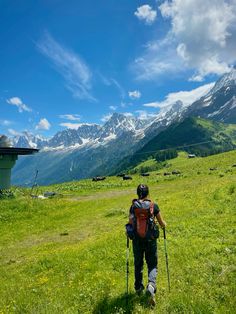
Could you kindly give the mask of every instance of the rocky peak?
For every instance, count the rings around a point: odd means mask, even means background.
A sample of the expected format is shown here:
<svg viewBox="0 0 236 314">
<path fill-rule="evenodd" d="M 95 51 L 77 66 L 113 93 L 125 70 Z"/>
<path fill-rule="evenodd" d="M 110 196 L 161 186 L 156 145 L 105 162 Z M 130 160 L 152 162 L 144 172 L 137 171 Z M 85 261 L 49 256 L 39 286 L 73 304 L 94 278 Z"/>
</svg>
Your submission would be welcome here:
<svg viewBox="0 0 236 314">
<path fill-rule="evenodd" d="M 234 66 L 230 72 L 225 74 L 218 80 L 214 86 L 209 92 L 207 96 L 217 92 L 218 91 L 223 88 L 231 88 L 231 87 L 236 85 L 236 69 Z"/>
</svg>

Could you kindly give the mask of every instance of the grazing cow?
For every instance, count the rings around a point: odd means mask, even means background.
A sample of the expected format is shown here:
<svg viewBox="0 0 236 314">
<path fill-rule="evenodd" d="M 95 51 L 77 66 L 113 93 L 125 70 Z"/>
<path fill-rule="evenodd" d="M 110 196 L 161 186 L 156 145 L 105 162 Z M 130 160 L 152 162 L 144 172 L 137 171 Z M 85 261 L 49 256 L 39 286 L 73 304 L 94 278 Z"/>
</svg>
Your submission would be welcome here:
<svg viewBox="0 0 236 314">
<path fill-rule="evenodd" d="M 164 176 L 167 176 L 172 174 L 169 172 L 164 172 Z"/>
<path fill-rule="evenodd" d="M 50 192 L 48 191 L 44 193 L 43 196 L 46 197 L 51 197 L 56 196 L 56 192 Z"/>
<path fill-rule="evenodd" d="M 172 173 L 174 175 L 178 175 L 182 173 L 178 170 L 173 170 Z"/>
<path fill-rule="evenodd" d="M 195 158 L 197 156 L 194 154 L 190 154 L 189 153 L 188 158 Z"/>
<path fill-rule="evenodd" d="M 102 181 L 106 179 L 106 177 L 102 176 L 104 177 L 102 177 L 96 176 L 98 177 L 94 177 L 93 176 L 92 181 L 98 182 L 96 181 Z"/>
<path fill-rule="evenodd" d="M 208 170 L 213 171 L 217 170 L 217 168 L 211 168 Z"/>
<path fill-rule="evenodd" d="M 141 173 L 140 175 L 144 177 L 150 176 L 150 174 L 148 173 Z"/>
<path fill-rule="evenodd" d="M 121 174 L 117 174 L 117 177 L 124 177 L 126 175 L 123 173 L 119 173 Z"/>
<path fill-rule="evenodd" d="M 236 167 L 236 164 L 233 164 L 232 167 Z"/>
<path fill-rule="evenodd" d="M 132 177 L 127 175 L 124 175 L 123 178 L 123 180 L 132 180 Z"/>
</svg>

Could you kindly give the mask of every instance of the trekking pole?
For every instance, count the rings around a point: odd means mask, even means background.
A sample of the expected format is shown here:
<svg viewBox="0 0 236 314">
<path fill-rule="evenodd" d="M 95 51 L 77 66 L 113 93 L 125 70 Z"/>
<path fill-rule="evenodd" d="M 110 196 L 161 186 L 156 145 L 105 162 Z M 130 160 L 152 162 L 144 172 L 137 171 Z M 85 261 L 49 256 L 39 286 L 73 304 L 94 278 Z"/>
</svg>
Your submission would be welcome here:
<svg viewBox="0 0 236 314">
<path fill-rule="evenodd" d="M 170 291 L 170 276 L 169 272 L 168 259 L 167 249 L 166 238 L 166 232 L 165 227 L 163 228 L 164 242 L 165 253 L 166 261 L 166 265 L 167 277 L 168 283 L 169 293 Z"/>
<path fill-rule="evenodd" d="M 36 172 L 33 185 L 32 186 L 30 195 L 31 194 L 32 195 L 33 190 L 36 185 L 36 182 L 38 174 L 38 170 L 36 170 Z"/>
<path fill-rule="evenodd" d="M 126 258 L 126 293 L 128 297 L 129 287 L 129 238 L 127 235 L 127 243 Z"/>
</svg>

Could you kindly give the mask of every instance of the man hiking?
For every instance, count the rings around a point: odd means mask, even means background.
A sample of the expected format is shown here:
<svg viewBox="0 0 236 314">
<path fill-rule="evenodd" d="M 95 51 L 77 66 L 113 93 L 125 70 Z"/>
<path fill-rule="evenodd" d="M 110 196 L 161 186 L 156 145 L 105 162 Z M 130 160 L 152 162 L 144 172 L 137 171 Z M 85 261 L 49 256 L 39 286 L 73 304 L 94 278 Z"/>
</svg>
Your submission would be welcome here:
<svg viewBox="0 0 236 314">
<path fill-rule="evenodd" d="M 134 199 L 130 208 L 129 217 L 129 222 L 126 226 L 127 236 L 133 240 L 133 248 L 135 272 L 135 284 L 134 282 L 135 289 L 138 295 L 142 294 L 144 289 L 143 280 L 143 260 L 145 255 L 148 271 L 148 283 L 146 289 L 146 293 L 149 297 L 149 302 L 151 306 L 155 306 L 156 281 L 157 273 L 157 265 L 158 261 L 157 252 L 157 239 L 159 236 L 159 232 L 158 227 L 155 222 L 156 218 L 161 227 L 165 228 L 166 224 L 164 220 L 162 219 L 158 205 L 147 198 L 149 194 L 148 185 L 140 184 L 137 188 L 138 199 Z"/>
</svg>

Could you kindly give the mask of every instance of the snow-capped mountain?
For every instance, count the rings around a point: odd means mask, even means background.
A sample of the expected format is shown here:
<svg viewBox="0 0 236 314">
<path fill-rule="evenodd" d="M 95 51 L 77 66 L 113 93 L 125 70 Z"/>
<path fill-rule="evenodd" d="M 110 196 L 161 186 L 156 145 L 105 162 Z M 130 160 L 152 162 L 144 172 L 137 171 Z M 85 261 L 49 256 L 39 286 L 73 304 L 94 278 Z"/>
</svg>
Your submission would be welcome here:
<svg viewBox="0 0 236 314">
<path fill-rule="evenodd" d="M 131 116 L 131 117 L 124 114 L 116 113 L 114 113 L 111 117 L 104 125 L 101 129 L 99 133 L 99 142 L 101 143 L 105 140 L 114 139 L 118 138 L 123 135 L 128 133 L 129 134 L 133 137 L 135 138 L 139 138 L 143 136 L 143 133 L 146 128 L 153 120 L 148 119 L 144 120 L 139 119 Z"/>
<path fill-rule="evenodd" d="M 134 132 L 136 129 L 136 119 L 131 118 L 119 113 L 114 113 L 111 117 L 104 125 L 99 134 L 99 140 L 100 142 L 108 137 L 115 138 L 119 136 L 124 132 L 129 131 Z"/>
<path fill-rule="evenodd" d="M 74 147 L 72 146 L 78 147 L 96 139 L 101 128 L 102 127 L 96 124 L 82 124 L 77 128 L 79 129 L 67 129 L 57 133 L 48 141 L 44 147 L 45 148 L 56 148 L 61 149 L 59 148 Z"/>
<path fill-rule="evenodd" d="M 151 123 L 144 131 L 144 138 L 143 142 L 147 143 L 146 142 L 149 137 L 150 139 L 155 136 L 167 127 L 173 123 L 181 120 L 184 112 L 185 108 L 183 104 L 180 100 L 177 100 L 176 102 L 172 104 L 169 108 L 162 111 L 162 109 L 160 112 L 156 117 Z"/>
<path fill-rule="evenodd" d="M 38 135 L 34 135 L 28 132 L 23 132 L 22 134 L 18 135 L 15 136 L 10 139 L 12 144 L 12 146 L 21 148 L 25 147 L 26 148 L 38 148 L 40 149 L 44 147 L 48 143 L 48 139 L 43 138 L 43 137 Z"/>
<path fill-rule="evenodd" d="M 83 146 L 87 144 L 91 146 L 91 145 L 104 144 L 119 137 L 128 132 L 129 133 L 131 132 L 134 137 L 138 136 L 148 123 L 149 125 L 151 120 L 142 120 L 122 114 L 118 113 L 114 113 L 111 117 L 103 126 L 96 124 L 82 124 L 76 129 L 67 129 L 56 133 L 53 137 L 49 139 L 45 139 L 41 137 L 25 132 L 20 135 L 16 136 L 11 139 L 14 147 L 28 147 L 44 149 L 50 150 L 51 149 L 57 149 L 74 148 L 76 149 Z"/>
<path fill-rule="evenodd" d="M 25 158 L 19 158 L 13 173 L 13 181 L 17 184 L 25 183 L 30 184 L 29 178 L 32 179 L 31 174 L 35 172 L 35 168 L 39 170 L 39 184 L 46 184 L 53 183 L 88 177 L 96 175 L 103 175 L 109 173 L 111 168 L 115 166 L 122 158 L 132 153 L 140 147 L 140 140 L 143 136 L 143 127 L 146 123 L 150 125 L 150 120 L 147 122 L 131 117 L 122 114 L 114 113 L 110 119 L 102 126 L 96 125 L 82 125 L 76 130 L 68 129 L 58 133 L 46 142 L 44 146 L 39 153 L 32 156 L 27 156 L 27 168 Z"/>
<path fill-rule="evenodd" d="M 236 68 L 235 68 L 218 80 L 214 86 L 206 95 L 202 97 L 191 105 L 186 112 L 184 116 L 199 116 L 203 118 L 207 118 L 218 121 L 228 123 L 236 123 Z"/>
<path fill-rule="evenodd" d="M 122 159 L 133 154 L 161 132 L 176 122 L 180 122 L 187 117 L 192 116 L 198 116 L 225 122 L 236 123 L 236 69 L 232 69 L 230 73 L 226 74 L 220 79 L 216 83 L 211 90 L 198 100 L 188 105 L 184 104 L 178 98 L 173 104 L 162 110 L 152 119 L 144 120 L 118 113 L 114 113 L 111 117 L 104 125 L 88 124 L 81 124 L 77 130 L 67 129 L 57 133 L 50 139 L 45 139 L 25 133 L 13 139 L 14 146 L 23 147 L 36 147 L 41 148 L 40 153 L 33 156 L 29 156 L 20 158 L 13 172 L 13 182 L 16 184 L 30 183 L 30 179 L 37 168 L 39 171 L 39 184 L 47 184 L 60 182 L 89 177 L 96 175 L 105 175 L 117 169 Z"/>
</svg>

